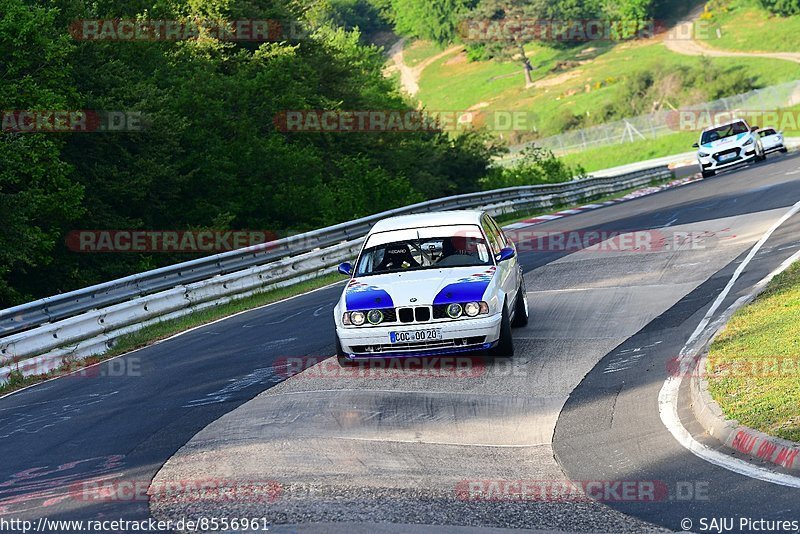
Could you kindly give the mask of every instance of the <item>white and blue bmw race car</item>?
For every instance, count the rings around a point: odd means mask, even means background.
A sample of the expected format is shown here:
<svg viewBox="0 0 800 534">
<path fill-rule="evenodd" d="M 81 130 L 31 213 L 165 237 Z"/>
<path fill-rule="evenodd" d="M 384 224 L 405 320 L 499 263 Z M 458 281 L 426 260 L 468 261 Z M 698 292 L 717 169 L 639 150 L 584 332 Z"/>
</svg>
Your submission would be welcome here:
<svg viewBox="0 0 800 534">
<path fill-rule="evenodd" d="M 746 121 L 738 119 L 733 121 L 706 129 L 702 132 L 699 143 L 694 143 L 693 147 L 698 148 L 697 155 L 703 177 L 709 177 L 715 175 L 717 171 L 732 166 L 751 161 L 763 161 L 766 157 L 759 135 L 756 133 L 757 127 L 750 127 Z"/>
<path fill-rule="evenodd" d="M 345 263 L 339 266 L 339 272 L 351 276 L 334 310 L 337 354 L 340 365 L 348 365 L 360 359 L 414 356 L 431 356 L 459 352 L 488 350 L 498 356 L 513 356 L 512 326 L 524 326 L 528 320 L 528 306 L 523 277 L 515 246 L 491 217 L 481 211 L 455 211 L 402 216 L 385 219 L 377 223 L 368 235 L 355 264 Z"/>
</svg>

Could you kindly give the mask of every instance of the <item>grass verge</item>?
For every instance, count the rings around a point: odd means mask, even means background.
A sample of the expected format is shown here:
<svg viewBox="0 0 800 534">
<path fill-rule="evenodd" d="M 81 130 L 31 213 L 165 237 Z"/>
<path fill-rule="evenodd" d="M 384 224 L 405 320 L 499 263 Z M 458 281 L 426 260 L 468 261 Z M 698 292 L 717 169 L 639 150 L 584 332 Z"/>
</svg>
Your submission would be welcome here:
<svg viewBox="0 0 800 534">
<path fill-rule="evenodd" d="M 707 364 L 709 391 L 727 417 L 738 420 L 742 424 L 775 436 L 800 442 L 800 263 L 796 263 L 782 274 L 774 278 L 766 290 L 754 302 L 738 311 L 711 346 Z"/>
<path fill-rule="evenodd" d="M 651 159 L 693 151 L 692 144 L 700 138 L 698 132 L 680 132 L 656 138 L 594 148 L 578 152 L 566 154 L 559 157 L 569 166 L 581 166 L 588 172 L 605 169 Z"/>
<path fill-rule="evenodd" d="M 244 311 L 282 300 L 343 280 L 341 275 L 334 273 L 285 287 L 270 290 L 224 304 L 207 308 L 182 317 L 156 323 L 117 339 L 112 349 L 105 354 L 80 360 L 68 361 L 58 368 L 48 373 L 24 377 L 20 372 L 12 372 L 7 382 L 0 386 L 0 395 L 52 378 L 66 375 L 124 353 L 144 347 L 181 332 Z"/>
</svg>

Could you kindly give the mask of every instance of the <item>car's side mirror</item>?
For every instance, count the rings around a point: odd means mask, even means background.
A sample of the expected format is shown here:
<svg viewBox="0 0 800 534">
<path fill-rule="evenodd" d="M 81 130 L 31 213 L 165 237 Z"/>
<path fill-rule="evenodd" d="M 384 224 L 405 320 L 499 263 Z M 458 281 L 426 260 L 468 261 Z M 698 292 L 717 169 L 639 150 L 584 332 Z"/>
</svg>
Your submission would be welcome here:
<svg viewBox="0 0 800 534">
<path fill-rule="evenodd" d="M 757 126 L 752 126 L 750 130 L 752 132 L 753 132 L 759 129 L 759 127 Z"/>
<path fill-rule="evenodd" d="M 699 144 L 696 142 L 692 144 L 692 147 L 695 148 L 699 148 Z"/>
<path fill-rule="evenodd" d="M 499 263 L 510 259 L 515 256 L 515 252 L 514 248 L 507 247 L 500 250 L 500 254 L 497 254 L 496 259 Z"/>
<path fill-rule="evenodd" d="M 352 265 L 348 262 L 343 262 L 345 263 L 341 263 L 338 267 L 338 272 L 343 275 L 350 276 L 352 272 Z"/>
</svg>

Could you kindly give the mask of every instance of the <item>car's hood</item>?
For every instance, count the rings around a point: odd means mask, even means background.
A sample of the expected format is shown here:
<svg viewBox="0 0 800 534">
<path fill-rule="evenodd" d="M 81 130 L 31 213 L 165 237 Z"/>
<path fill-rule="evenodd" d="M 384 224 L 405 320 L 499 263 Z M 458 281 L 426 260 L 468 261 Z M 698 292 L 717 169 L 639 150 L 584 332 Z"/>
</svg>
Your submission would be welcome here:
<svg viewBox="0 0 800 534">
<path fill-rule="evenodd" d="M 707 143 L 701 145 L 701 148 L 706 149 L 723 149 L 736 147 L 742 145 L 746 140 L 749 135 L 747 132 L 732 136 Z"/>
<path fill-rule="evenodd" d="M 401 272 L 352 278 L 345 290 L 344 297 L 347 311 L 415 305 L 445 304 L 453 302 L 480 301 L 494 276 L 496 266 L 474 266 Z"/>
</svg>

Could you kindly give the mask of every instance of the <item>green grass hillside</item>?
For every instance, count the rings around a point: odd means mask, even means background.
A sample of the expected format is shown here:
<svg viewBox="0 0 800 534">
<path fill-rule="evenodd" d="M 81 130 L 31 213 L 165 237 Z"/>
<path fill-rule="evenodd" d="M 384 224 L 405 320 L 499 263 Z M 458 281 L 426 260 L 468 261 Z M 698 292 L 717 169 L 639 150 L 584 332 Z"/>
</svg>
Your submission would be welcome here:
<svg viewBox="0 0 800 534">
<path fill-rule="evenodd" d="M 752 52 L 800 52 L 800 16 L 781 17 L 770 13 L 764 9 L 754 0 L 717 0 L 707 4 L 706 11 L 701 18 L 701 23 L 698 27 L 697 37 L 709 45 L 719 49 Z"/>
<path fill-rule="evenodd" d="M 521 69 L 517 63 L 485 62 L 469 62 L 463 52 L 449 55 L 436 61 L 422 72 L 418 98 L 427 109 L 446 109 L 521 110 L 533 113 L 538 135 L 549 136 L 572 128 L 599 124 L 622 117 L 650 111 L 657 105 L 678 107 L 731 93 L 720 86 L 731 80 L 731 90 L 736 92 L 735 83 L 749 77 L 757 88 L 800 78 L 800 64 L 776 59 L 750 58 L 707 58 L 680 55 L 667 50 L 662 42 L 654 40 L 567 50 L 556 50 L 539 46 L 530 47 L 531 56 L 538 67 L 534 73 L 534 86 L 526 90 Z M 631 106 L 629 113 L 625 112 L 626 99 L 629 94 L 632 76 L 643 73 L 659 73 L 671 70 L 675 75 L 661 80 L 662 102 L 641 102 L 642 109 Z M 699 84 L 689 83 L 689 88 L 681 87 L 681 68 L 691 77 L 707 71 L 709 60 L 721 77 L 713 80 L 701 80 Z M 609 117 L 609 106 L 616 106 L 617 116 Z M 509 136 L 509 143 L 521 140 L 518 134 Z"/>
</svg>

